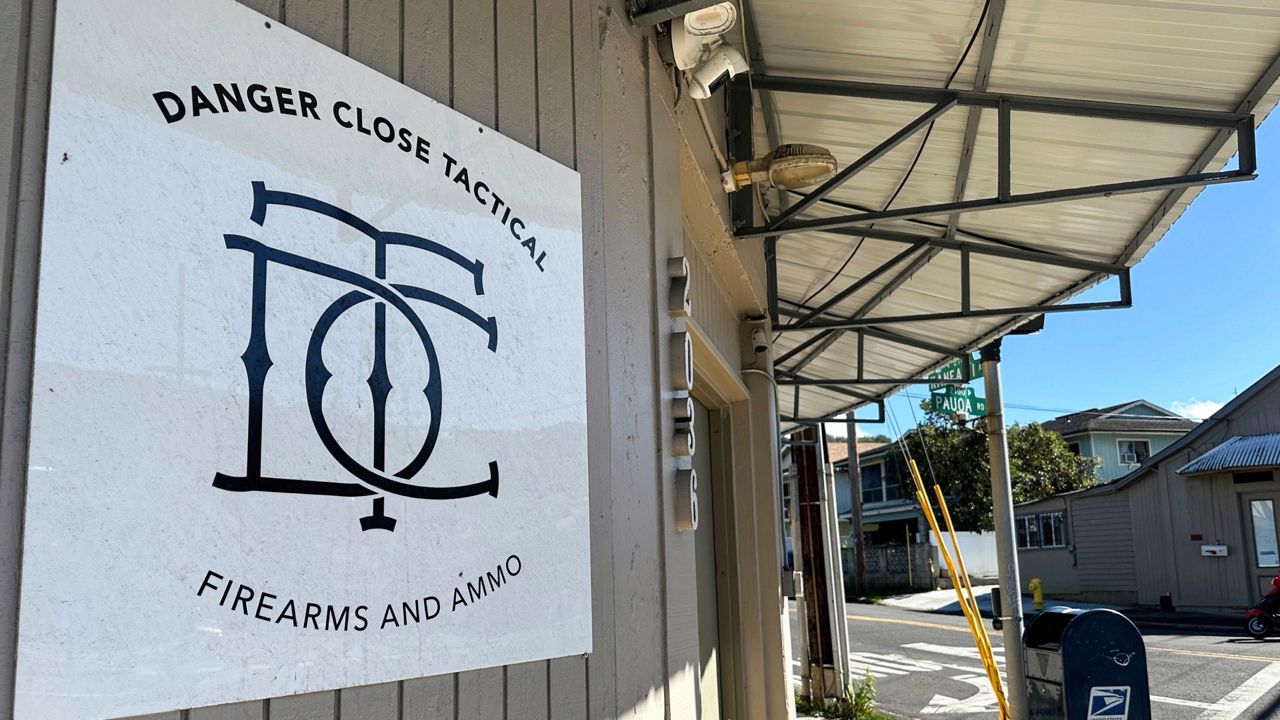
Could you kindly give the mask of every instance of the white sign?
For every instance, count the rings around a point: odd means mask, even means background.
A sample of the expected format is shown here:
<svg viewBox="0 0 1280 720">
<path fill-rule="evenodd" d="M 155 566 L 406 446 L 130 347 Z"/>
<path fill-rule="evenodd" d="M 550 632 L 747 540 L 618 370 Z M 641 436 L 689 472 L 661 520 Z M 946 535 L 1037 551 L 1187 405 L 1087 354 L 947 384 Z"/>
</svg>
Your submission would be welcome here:
<svg viewBox="0 0 1280 720">
<path fill-rule="evenodd" d="M 590 589 L 579 175 L 387 78 L 233 2 L 61 0 L 58 4 L 38 314 L 15 717 L 106 718 L 367 684 L 590 651 Z"/>
</svg>

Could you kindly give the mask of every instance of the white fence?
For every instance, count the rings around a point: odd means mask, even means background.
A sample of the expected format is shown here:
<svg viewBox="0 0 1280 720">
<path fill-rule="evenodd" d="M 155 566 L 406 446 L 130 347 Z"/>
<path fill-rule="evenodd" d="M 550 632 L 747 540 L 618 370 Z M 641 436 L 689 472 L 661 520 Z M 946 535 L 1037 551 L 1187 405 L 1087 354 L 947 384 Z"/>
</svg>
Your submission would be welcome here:
<svg viewBox="0 0 1280 720">
<path fill-rule="evenodd" d="M 993 532 L 980 533 L 964 531 L 955 533 L 970 580 L 996 580 L 998 576 L 998 566 L 995 536 Z M 930 533 L 930 543 L 937 546 L 937 538 Z M 949 538 L 946 544 L 947 550 L 952 550 Z"/>
</svg>

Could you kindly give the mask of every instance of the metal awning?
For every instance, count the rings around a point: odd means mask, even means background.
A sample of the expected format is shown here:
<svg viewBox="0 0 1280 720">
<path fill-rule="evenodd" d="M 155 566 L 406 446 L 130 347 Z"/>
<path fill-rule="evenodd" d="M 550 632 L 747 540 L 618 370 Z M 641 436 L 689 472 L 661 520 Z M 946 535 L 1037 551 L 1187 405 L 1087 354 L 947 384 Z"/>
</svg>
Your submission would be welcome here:
<svg viewBox="0 0 1280 720">
<path fill-rule="evenodd" d="M 829 147 L 849 179 L 808 193 L 825 197 L 811 203 L 798 193 L 762 193 L 769 223 L 738 228 L 742 243 L 765 237 L 776 338 L 774 352 L 784 429 L 795 419 L 819 420 L 880 399 L 1044 312 L 1129 306 L 1132 292 L 1128 273 L 1205 186 L 1253 177 L 1252 127 L 1275 106 L 1280 88 L 1280 7 L 1268 0 L 1228 0 L 1210 5 L 1121 1 L 942 0 L 926 4 L 881 1 L 745 0 L 748 51 L 753 64 L 755 148 L 800 141 Z M 1121 279 L 1111 302 L 1070 304 L 1070 298 L 1112 276 Z M 1242 160 L 1227 165 L 1239 147 Z"/>
<path fill-rule="evenodd" d="M 1177 470 L 1178 474 L 1189 476 L 1245 470 L 1260 470 L 1280 467 L 1280 434 L 1266 434 L 1251 436 L 1233 436 L 1208 452 Z"/>
</svg>

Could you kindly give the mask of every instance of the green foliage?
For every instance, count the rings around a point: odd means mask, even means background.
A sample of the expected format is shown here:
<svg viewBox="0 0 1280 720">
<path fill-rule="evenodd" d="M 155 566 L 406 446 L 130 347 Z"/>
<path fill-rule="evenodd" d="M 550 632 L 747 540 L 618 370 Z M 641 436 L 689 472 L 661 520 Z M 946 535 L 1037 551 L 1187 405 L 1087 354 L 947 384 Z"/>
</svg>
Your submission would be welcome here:
<svg viewBox="0 0 1280 720">
<path fill-rule="evenodd" d="M 874 702 L 877 692 L 874 679 L 868 667 L 864 680 L 860 682 L 852 681 L 846 691 L 845 705 L 849 708 L 849 720 L 866 720 L 874 715 Z"/>
<path fill-rule="evenodd" d="M 858 438 L 858 442 L 869 443 L 889 443 L 893 440 L 888 436 L 884 434 L 876 434 L 874 435 L 862 436 Z"/>
<path fill-rule="evenodd" d="M 852 681 L 843 699 L 807 701 L 797 696 L 796 703 L 797 715 L 836 720 L 889 720 L 885 716 L 874 711 L 874 702 L 877 692 L 874 679 L 869 670 L 863 681 Z"/>
<path fill-rule="evenodd" d="M 1013 481 L 1014 503 L 1033 501 L 1059 493 L 1088 488 L 1096 483 L 1099 459 L 1094 457 L 1080 457 L 1070 452 L 1067 443 L 1056 433 L 1046 430 L 1037 423 L 1022 426 L 1016 424 L 1008 430 L 1010 470 Z"/>
<path fill-rule="evenodd" d="M 958 530 L 985 531 L 993 529 L 990 473 L 985 423 L 976 423 L 972 426 L 958 423 L 950 416 L 933 412 L 922 402 L 925 413 L 924 421 L 904 439 L 910 454 L 914 458 L 927 485 L 935 477 L 945 492 L 954 525 Z M 1041 499 L 1058 493 L 1090 487 L 1096 483 L 1097 459 L 1078 457 L 1070 452 L 1065 441 L 1056 434 L 1034 423 L 1026 425 L 1013 425 L 1007 429 L 1014 502 L 1019 503 Z M 914 496 L 914 488 L 901 447 L 895 447 L 891 454 L 891 462 L 902 481 L 905 496 Z"/>
</svg>

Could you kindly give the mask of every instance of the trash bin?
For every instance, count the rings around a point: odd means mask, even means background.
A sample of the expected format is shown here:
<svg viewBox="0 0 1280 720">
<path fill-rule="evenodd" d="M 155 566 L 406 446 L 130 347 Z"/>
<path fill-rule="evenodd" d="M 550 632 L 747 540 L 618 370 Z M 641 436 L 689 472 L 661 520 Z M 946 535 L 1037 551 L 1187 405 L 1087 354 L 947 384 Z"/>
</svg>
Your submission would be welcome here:
<svg viewBox="0 0 1280 720">
<path fill-rule="evenodd" d="M 1028 624 L 1023 636 L 1028 702 L 1028 715 L 1031 720 L 1152 720 L 1145 648 L 1142 636 L 1130 620 L 1115 611 L 1102 609 L 1083 610 L 1065 607 L 1050 607 Z"/>
</svg>

